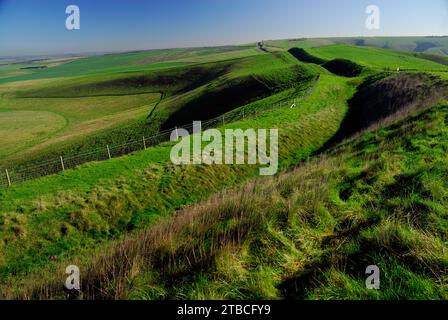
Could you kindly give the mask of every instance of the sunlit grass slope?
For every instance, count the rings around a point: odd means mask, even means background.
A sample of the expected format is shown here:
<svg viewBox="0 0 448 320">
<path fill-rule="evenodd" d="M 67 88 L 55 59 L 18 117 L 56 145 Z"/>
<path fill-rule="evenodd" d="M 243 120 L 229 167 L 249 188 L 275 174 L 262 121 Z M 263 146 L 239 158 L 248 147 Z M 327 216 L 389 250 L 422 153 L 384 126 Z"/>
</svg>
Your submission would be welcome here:
<svg viewBox="0 0 448 320">
<path fill-rule="evenodd" d="M 447 67 L 432 61 L 418 58 L 411 54 L 402 52 L 397 52 L 389 50 L 377 48 L 359 47 L 344 45 L 335 45 L 333 46 L 325 46 L 306 49 L 307 52 L 319 58 L 327 60 L 336 59 L 347 59 L 369 68 L 379 70 L 389 69 L 390 70 L 395 70 L 399 68 L 402 70 L 435 71 L 448 71 Z"/>
<path fill-rule="evenodd" d="M 294 47 L 309 48 L 321 46 L 341 44 L 352 45 L 363 47 L 372 47 L 395 50 L 414 53 L 423 53 L 440 55 L 444 55 L 448 54 L 448 37 L 426 36 L 428 37 L 349 37 L 327 38 L 312 38 L 290 39 L 267 41 L 264 43 L 269 47 L 287 49 Z"/>
<path fill-rule="evenodd" d="M 77 98 L 32 98 L 16 99 L 4 98 L 0 99 L 0 107 L 3 111 L 0 117 L 0 144 L 3 146 L 0 151 L 0 162 L 11 164 L 12 159 L 20 159 L 24 157 L 29 157 L 30 153 L 36 153 L 44 151 L 50 146 L 57 143 L 66 143 L 80 137 L 84 137 L 100 131 L 112 128 L 124 123 L 129 123 L 146 117 L 154 105 L 160 98 L 160 93 L 131 95 L 116 97 L 112 96 Z"/>
<path fill-rule="evenodd" d="M 447 152 L 448 148 L 448 105 L 441 104 L 380 129 L 366 133 L 304 164 L 293 171 L 274 178 L 259 179 L 235 190 L 217 194 L 205 202 L 186 208 L 175 216 L 158 223 L 148 230 L 113 244 L 92 257 L 76 260 L 84 272 L 81 298 L 88 299 L 380 299 L 448 299 L 447 282 L 448 254 L 446 243 L 448 228 L 446 212 L 448 188 Z M 66 263 L 4 289 L 3 297 L 64 298 L 65 294 L 60 283 Z M 377 265 L 381 272 L 381 290 L 367 290 L 365 270 L 368 265 Z"/>
<path fill-rule="evenodd" d="M 0 276 L 3 282 L 16 275 L 52 264 L 49 257 L 56 256 L 61 260 L 93 249 L 103 242 L 120 236 L 127 232 L 145 227 L 160 216 L 172 214 L 175 209 L 207 197 L 213 192 L 241 183 L 258 174 L 257 166 L 195 166 L 175 167 L 169 161 L 170 143 L 146 151 L 100 163 L 92 163 L 64 173 L 28 182 L 0 191 L 0 206 L 2 211 L 1 240 Z M 280 128 L 280 168 L 286 168 L 316 151 L 336 132 L 347 108 L 346 101 L 353 93 L 353 87 L 348 85 L 345 79 L 323 75 L 313 94 L 301 105 L 296 108 L 287 107 L 259 115 L 256 119 L 250 119 L 231 125 L 240 128 Z M 279 94 L 265 99 L 264 104 L 276 103 L 281 99 L 292 99 Z M 262 101 L 255 105 L 263 105 Z"/>
<path fill-rule="evenodd" d="M 115 91 L 117 98 L 159 94 L 163 99 L 151 113 L 150 122 L 168 126 L 197 116 L 207 117 L 237 110 L 258 110 L 257 115 L 225 126 L 229 128 L 279 128 L 280 175 L 270 178 L 258 178 L 258 167 L 245 165 L 174 166 L 169 159 L 172 143 L 167 143 L 133 154 L 103 162 L 85 164 L 73 170 L 0 189 L 0 298 L 67 298 L 63 288 L 65 266 L 77 264 L 83 270 L 81 299 L 282 299 L 447 299 L 447 196 L 448 106 L 443 102 L 426 109 L 444 97 L 445 84 L 432 76 L 415 74 L 420 71 L 446 75 L 446 66 L 430 60 L 382 49 L 337 45 L 317 47 L 311 41 L 306 51 L 323 60 L 348 59 L 366 68 L 363 77 L 339 78 L 316 64 L 303 64 L 286 52 L 267 53 L 249 57 L 148 72 L 97 74 L 85 77 L 36 80 L 4 84 L 0 101 L 78 99 L 109 99 Z M 343 138 L 359 129 L 345 130 L 350 115 L 355 119 L 363 119 L 371 129 L 329 149 L 327 144 L 339 131 Z M 377 265 L 381 272 L 381 291 L 368 291 L 365 286 L 365 270 L 368 265 Z M 56 120 L 46 121 L 28 135 L 51 135 L 61 129 Z M 46 109 L 31 109 L 31 104 L 21 109 L 0 108 L 0 117 L 15 112 L 38 112 L 42 118 Z M 311 92 L 298 106 L 270 109 L 269 105 L 301 97 Z M 103 130 L 99 143 L 114 136 L 114 130 Z M 374 111 L 386 114 L 366 119 Z M 396 67 L 412 72 L 395 74 Z M 314 90 L 310 91 L 319 72 L 320 78 Z M 348 108 L 362 108 L 356 113 Z"/>
<path fill-rule="evenodd" d="M 100 55 L 77 59 L 59 64 L 55 64 L 47 61 L 35 62 L 28 64 L 20 64 L 0 65 L 0 83 L 48 78 L 69 77 L 123 72 L 148 71 L 179 67 L 193 64 L 225 60 L 260 54 L 253 45 L 247 46 L 234 46 L 184 49 L 173 49 L 155 50 L 113 54 Z M 48 66 L 48 68 L 42 69 L 22 69 L 31 66 Z"/>
<path fill-rule="evenodd" d="M 18 128 L 24 135 L 20 134 L 12 147 L 4 150 L 2 162 L 4 166 L 33 165 L 46 160 L 104 149 L 106 145 L 122 144 L 132 140 L 141 140 L 143 135 L 149 137 L 159 132 L 159 130 L 190 123 L 194 120 L 207 120 L 249 103 L 292 88 L 301 89 L 301 84 L 312 78 L 312 73 L 287 53 L 266 54 L 220 62 L 209 63 L 196 66 L 160 71 L 102 75 L 33 82 L 14 85 L 6 84 L 0 87 L 0 109 L 11 111 L 13 116 L 15 111 L 43 111 L 61 115 L 60 124 L 57 129 L 40 131 L 36 134 L 31 135 L 26 132 L 36 130 L 31 126 Z"/>
</svg>

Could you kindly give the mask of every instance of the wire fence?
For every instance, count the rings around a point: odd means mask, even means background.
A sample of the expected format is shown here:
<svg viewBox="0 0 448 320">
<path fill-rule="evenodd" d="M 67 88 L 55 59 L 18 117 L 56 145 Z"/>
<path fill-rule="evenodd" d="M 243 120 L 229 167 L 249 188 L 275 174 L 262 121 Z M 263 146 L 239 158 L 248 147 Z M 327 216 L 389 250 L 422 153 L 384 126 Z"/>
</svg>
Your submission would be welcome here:
<svg viewBox="0 0 448 320">
<path fill-rule="evenodd" d="M 35 164 L 29 166 L 23 165 L 15 167 L 0 169 L 0 187 L 6 187 L 26 181 L 62 172 L 66 170 L 75 168 L 85 163 L 103 161 L 140 151 L 170 141 L 171 133 L 179 129 L 184 129 L 191 133 L 193 132 L 193 123 L 186 125 L 177 127 L 167 130 L 162 131 L 155 135 L 151 136 L 144 136 L 140 139 L 126 142 L 127 143 L 106 145 L 102 148 L 90 152 L 80 153 L 48 160 Z M 219 127 L 231 123 L 248 118 L 253 118 L 270 111 L 287 106 L 291 108 L 295 107 L 313 93 L 319 80 L 319 76 L 317 76 L 312 87 L 302 97 L 283 101 L 278 103 L 251 110 L 247 110 L 243 108 L 232 111 L 218 117 L 203 121 L 201 124 L 201 130 L 206 130 Z"/>
</svg>

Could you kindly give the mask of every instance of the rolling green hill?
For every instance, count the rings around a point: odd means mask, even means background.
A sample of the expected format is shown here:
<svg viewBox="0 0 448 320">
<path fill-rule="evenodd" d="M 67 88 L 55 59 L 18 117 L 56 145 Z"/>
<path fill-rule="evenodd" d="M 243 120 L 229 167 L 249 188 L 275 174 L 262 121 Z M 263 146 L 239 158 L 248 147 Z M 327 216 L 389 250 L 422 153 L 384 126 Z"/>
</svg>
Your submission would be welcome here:
<svg viewBox="0 0 448 320">
<path fill-rule="evenodd" d="M 342 45 L 335 45 L 333 46 L 325 46 L 306 49 L 307 52 L 316 57 L 324 60 L 339 59 L 347 59 L 368 68 L 378 70 L 385 70 L 383 69 L 395 70 L 399 68 L 403 71 L 447 71 L 448 69 L 444 66 L 438 63 L 431 61 L 417 58 L 411 54 L 376 48 L 371 48 Z"/>
<path fill-rule="evenodd" d="M 448 189 L 446 163 L 448 106 L 442 104 L 393 122 L 390 126 L 366 133 L 332 149 L 290 172 L 277 177 L 249 183 L 239 188 L 219 194 L 198 205 L 184 209 L 174 217 L 162 220 L 146 231 L 139 232 L 123 241 L 113 242 L 106 250 L 76 261 L 87 273 L 83 279 L 84 299 L 277 299 L 281 298 L 308 299 L 446 299 L 448 294 L 446 288 L 448 259 L 445 242 L 447 231 L 445 208 Z M 63 263 L 41 274 L 26 277 L 24 282 L 10 282 L 15 291 L 3 286 L 3 297 L 63 298 L 65 294 L 53 270 L 63 270 Z M 365 266 L 377 264 L 384 274 L 380 292 L 365 289 Z M 102 220 L 95 220 L 98 225 L 83 224 L 92 219 L 85 212 L 67 225 L 71 233 L 58 236 L 72 238 L 76 227 L 93 228 L 99 233 Z M 330 120 L 319 111 L 309 118 L 305 116 L 293 131 L 304 137 L 306 124 L 312 129 L 315 124 L 309 121 L 317 116 L 318 123 Z M 5 225 L 14 226 L 25 235 L 31 222 L 11 217 Z M 310 107 L 326 85 L 336 89 L 334 80 L 324 78 L 316 93 L 306 105 Z M 106 211 L 100 216 L 111 226 L 112 221 L 124 223 L 115 216 L 104 215 Z M 208 174 L 217 168 L 211 165 L 202 172 Z M 193 174 L 188 167 L 182 174 Z M 188 185 L 183 184 L 181 190 L 187 191 Z M 293 119 L 283 110 L 285 118 Z M 202 177 L 209 182 L 218 180 Z M 127 196 L 140 194 L 132 191 Z M 119 208 L 130 208 L 121 204 Z"/>
<path fill-rule="evenodd" d="M 205 120 L 218 116 L 249 103 L 289 89 L 301 90 L 301 84 L 313 77 L 312 72 L 308 71 L 287 53 L 278 53 L 255 56 L 168 70 L 127 74 L 111 74 L 70 78 L 35 83 L 31 86 L 0 86 L 0 92 L 4 93 L 0 101 L 0 109 L 9 110 L 9 120 L 15 115 L 22 116 L 17 110 L 23 111 L 44 112 L 55 117 L 60 116 L 59 126 L 55 123 L 55 127 L 42 130 L 35 134 L 35 128 L 30 124 L 28 128 L 17 126 L 18 133 L 5 128 L 11 134 L 17 134 L 17 139 L 11 142 L 10 135 L 5 135 L 3 143 L 10 146 L 0 153 L 0 164 L 9 165 L 34 165 L 48 159 L 56 159 L 81 153 L 94 152 L 108 145 L 124 144 L 129 141 L 141 140 L 143 135 L 149 137 L 158 133 L 160 129 L 170 129 L 177 125 L 189 124 L 194 120 Z"/>
<path fill-rule="evenodd" d="M 0 84 L 10 82 L 49 78 L 69 77 L 101 74 L 143 71 L 150 71 L 170 68 L 208 62 L 213 62 L 260 54 L 253 46 L 228 46 L 226 47 L 194 48 L 190 49 L 175 49 L 155 50 L 113 54 L 101 55 L 72 60 L 58 64 L 54 64 L 53 61 L 41 61 L 28 64 L 20 64 L 0 65 Z M 29 69 L 23 70 L 25 66 L 43 66 L 49 66 L 48 68 L 36 70 Z M 15 73 L 26 73 L 22 75 L 15 75 Z"/>
<path fill-rule="evenodd" d="M 0 207 L 12 215 L 3 215 L 2 243 L 8 242 L 1 250 L 3 263 L 0 267 L 0 273 L 3 280 L 10 279 L 11 269 L 18 273 L 35 270 L 48 264 L 48 256 L 56 255 L 61 259 L 70 257 L 79 250 L 92 250 L 97 244 L 116 237 L 130 230 L 142 228 L 179 207 L 207 197 L 210 193 L 242 182 L 258 173 L 255 166 L 208 166 L 176 167 L 171 164 L 169 158 L 170 144 L 165 144 L 146 151 L 104 162 L 88 164 L 62 174 L 27 182 L 0 191 Z M 268 127 L 283 126 L 280 130 L 280 141 L 284 141 L 280 150 L 280 164 L 284 169 L 304 158 L 322 146 L 336 131 L 346 110 L 346 99 L 351 95 L 353 90 L 344 79 L 323 75 L 314 93 L 301 107 L 292 109 L 288 107 L 264 114 L 256 119 L 249 119 L 228 126 L 237 128 Z M 22 211 L 24 236 L 16 236 L 9 221 L 15 225 L 17 210 Z M 319 134 L 315 134 L 314 128 L 320 121 L 323 125 Z M 274 96 L 263 103 L 276 103 L 278 98 Z M 110 211 L 114 207 L 114 212 Z"/>
<path fill-rule="evenodd" d="M 76 263 L 83 271 L 81 295 L 70 298 L 91 299 L 448 299 L 447 215 L 448 85 L 445 80 L 448 69 L 442 58 L 364 46 L 359 43 L 333 43 L 328 39 L 294 40 L 267 44 L 278 48 L 272 53 L 245 47 L 232 47 L 133 53 L 82 59 L 45 69 L 27 70 L 26 74 L 0 80 L 0 131 L 5 147 L 3 164 L 24 160 L 30 162 L 94 150 L 112 142 L 122 141 L 195 120 L 243 111 L 249 116 L 218 126 L 223 135 L 224 129 L 279 128 L 279 174 L 269 178 L 258 178 L 258 165 L 173 165 L 170 160 L 171 142 L 105 161 L 90 162 L 64 172 L 0 188 L 0 298 L 65 299 L 70 297 L 63 288 L 65 266 Z M 370 291 L 365 288 L 365 267 L 378 264 L 382 273 L 382 291 Z M 158 64 L 187 63 L 160 69 Z M 68 75 L 71 67 L 82 71 L 77 75 Z"/>
<path fill-rule="evenodd" d="M 281 40 L 265 41 L 266 46 L 276 48 L 289 49 L 293 47 L 309 48 L 321 46 L 343 44 L 364 47 L 374 47 L 378 48 L 389 49 L 406 52 L 421 53 L 444 55 L 448 54 L 448 36 L 443 37 L 362 37 L 340 38 L 314 38 L 292 39 Z"/>
</svg>

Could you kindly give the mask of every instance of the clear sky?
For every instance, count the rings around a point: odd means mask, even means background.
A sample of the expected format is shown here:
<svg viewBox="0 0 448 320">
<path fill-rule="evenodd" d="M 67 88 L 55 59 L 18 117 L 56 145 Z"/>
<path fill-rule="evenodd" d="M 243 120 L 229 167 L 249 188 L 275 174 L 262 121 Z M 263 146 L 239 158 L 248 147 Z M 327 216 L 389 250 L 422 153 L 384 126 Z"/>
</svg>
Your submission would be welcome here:
<svg viewBox="0 0 448 320">
<path fill-rule="evenodd" d="M 205 46 L 248 43 L 263 39 L 275 39 L 305 37 L 362 36 L 448 35 L 448 0 L 68 0 L 0 0 L 0 56 L 117 51 L 178 47 Z M 79 6 L 81 13 L 81 30 L 68 31 L 65 27 L 66 7 L 71 4 Z M 381 29 L 372 31 L 365 28 L 366 7 L 371 4 L 377 5 L 381 11 Z"/>
</svg>

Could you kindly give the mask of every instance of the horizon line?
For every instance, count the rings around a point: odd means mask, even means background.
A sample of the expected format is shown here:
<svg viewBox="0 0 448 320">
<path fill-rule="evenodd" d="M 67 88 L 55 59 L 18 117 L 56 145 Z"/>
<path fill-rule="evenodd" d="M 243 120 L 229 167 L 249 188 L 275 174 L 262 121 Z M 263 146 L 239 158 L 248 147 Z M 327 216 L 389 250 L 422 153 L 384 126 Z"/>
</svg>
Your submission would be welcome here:
<svg viewBox="0 0 448 320">
<path fill-rule="evenodd" d="M 17 58 L 25 58 L 48 57 L 69 56 L 82 55 L 91 56 L 96 55 L 119 54 L 142 52 L 161 50 L 189 49 L 210 48 L 216 48 L 230 46 L 247 46 L 255 44 L 259 41 L 271 41 L 294 40 L 323 39 L 332 39 L 355 38 L 431 38 L 444 38 L 448 37 L 448 34 L 444 35 L 400 35 L 386 36 L 382 35 L 378 36 L 365 35 L 347 36 L 317 36 L 290 38 L 261 39 L 250 42 L 214 45 L 183 46 L 177 47 L 176 46 L 170 47 L 151 48 L 143 49 L 114 50 L 110 51 L 89 51 L 69 52 L 54 54 L 50 53 L 36 54 L 12 55 L 0 55 L 0 59 Z"/>
</svg>

